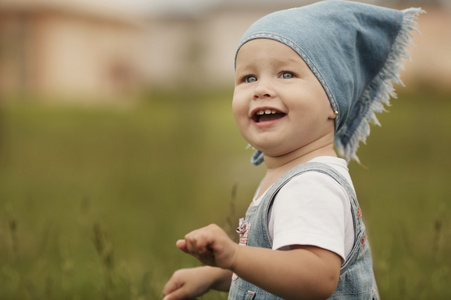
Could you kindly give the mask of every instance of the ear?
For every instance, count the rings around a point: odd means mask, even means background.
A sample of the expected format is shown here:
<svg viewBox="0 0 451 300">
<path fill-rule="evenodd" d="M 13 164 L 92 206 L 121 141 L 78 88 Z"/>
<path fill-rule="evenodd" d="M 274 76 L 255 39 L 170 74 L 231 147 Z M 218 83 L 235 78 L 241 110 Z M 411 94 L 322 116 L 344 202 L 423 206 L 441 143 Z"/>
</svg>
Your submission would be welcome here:
<svg viewBox="0 0 451 300">
<path fill-rule="evenodd" d="M 330 119 L 335 119 L 336 117 L 339 113 L 337 110 L 331 109 L 328 117 Z"/>
</svg>

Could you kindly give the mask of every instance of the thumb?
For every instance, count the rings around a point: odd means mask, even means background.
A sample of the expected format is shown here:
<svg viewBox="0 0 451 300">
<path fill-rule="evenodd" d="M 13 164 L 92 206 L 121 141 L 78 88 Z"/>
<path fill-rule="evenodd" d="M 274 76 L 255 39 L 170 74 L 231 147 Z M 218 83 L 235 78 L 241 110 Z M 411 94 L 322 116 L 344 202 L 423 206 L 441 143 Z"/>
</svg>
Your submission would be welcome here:
<svg viewBox="0 0 451 300">
<path fill-rule="evenodd" d="M 180 241 L 179 239 L 176 243 L 177 248 L 178 248 L 184 252 L 187 252 L 186 243 L 186 241 L 182 239 Z"/>
</svg>

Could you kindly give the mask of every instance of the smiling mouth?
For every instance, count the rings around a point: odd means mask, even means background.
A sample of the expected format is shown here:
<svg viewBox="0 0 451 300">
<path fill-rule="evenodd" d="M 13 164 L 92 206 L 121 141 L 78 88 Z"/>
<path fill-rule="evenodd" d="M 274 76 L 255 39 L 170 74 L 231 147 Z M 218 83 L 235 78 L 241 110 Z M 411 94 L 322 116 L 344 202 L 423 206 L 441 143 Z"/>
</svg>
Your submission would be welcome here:
<svg viewBox="0 0 451 300">
<path fill-rule="evenodd" d="M 258 122 L 263 122 L 276 120 L 284 117 L 287 114 L 271 109 L 264 109 L 256 111 L 252 118 L 255 122 L 260 123 Z"/>
</svg>

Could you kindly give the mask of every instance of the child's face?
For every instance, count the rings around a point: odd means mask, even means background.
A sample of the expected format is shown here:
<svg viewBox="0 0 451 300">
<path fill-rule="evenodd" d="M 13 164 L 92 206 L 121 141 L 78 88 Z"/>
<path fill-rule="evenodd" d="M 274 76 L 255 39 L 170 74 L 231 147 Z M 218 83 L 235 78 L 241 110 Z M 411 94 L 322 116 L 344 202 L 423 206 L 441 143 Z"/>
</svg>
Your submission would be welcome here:
<svg viewBox="0 0 451 300">
<path fill-rule="evenodd" d="M 270 39 L 255 39 L 243 45 L 237 54 L 235 85 L 232 107 L 233 112 L 238 129 L 247 142 L 267 156 L 281 156 L 300 149 L 313 150 L 326 141 L 333 142 L 335 115 L 325 92 L 316 77 L 298 54 L 288 46 Z"/>
</svg>

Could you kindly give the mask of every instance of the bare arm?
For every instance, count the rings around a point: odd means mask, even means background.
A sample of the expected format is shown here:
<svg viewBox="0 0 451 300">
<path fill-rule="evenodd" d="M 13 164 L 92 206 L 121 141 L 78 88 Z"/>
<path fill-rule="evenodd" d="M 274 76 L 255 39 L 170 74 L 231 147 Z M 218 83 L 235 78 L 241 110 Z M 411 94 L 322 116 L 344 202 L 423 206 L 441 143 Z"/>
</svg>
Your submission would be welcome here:
<svg viewBox="0 0 451 300">
<path fill-rule="evenodd" d="M 337 254 L 317 247 L 307 246 L 298 246 L 291 250 L 281 251 L 252 247 L 242 247 L 233 242 L 222 229 L 215 225 L 209 226 L 196 230 L 186 235 L 184 240 L 178 240 L 177 245 L 181 250 L 194 256 L 205 264 L 218 267 L 235 272 L 240 277 L 268 291 L 285 299 L 320 299 L 329 297 L 334 291 L 338 282 L 341 259 Z"/>
<path fill-rule="evenodd" d="M 282 251 L 252 247 L 239 247 L 232 270 L 245 280 L 250 282 L 276 295 L 285 299 L 325 299 L 331 296 L 337 285 L 340 271 L 341 259 L 338 255 L 329 251 L 317 247 L 309 246 L 299 246 L 294 249 L 286 251 Z"/>
</svg>

